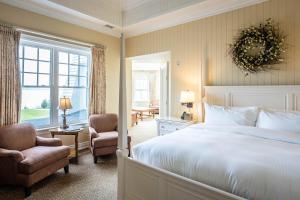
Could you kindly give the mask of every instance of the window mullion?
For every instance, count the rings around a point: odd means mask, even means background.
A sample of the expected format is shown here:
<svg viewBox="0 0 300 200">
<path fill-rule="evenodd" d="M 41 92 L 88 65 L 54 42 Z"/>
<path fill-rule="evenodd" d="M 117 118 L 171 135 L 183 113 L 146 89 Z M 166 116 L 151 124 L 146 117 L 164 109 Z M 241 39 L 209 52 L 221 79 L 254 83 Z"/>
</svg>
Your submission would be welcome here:
<svg viewBox="0 0 300 200">
<path fill-rule="evenodd" d="M 58 52 L 56 48 L 53 48 L 53 54 L 52 59 L 53 57 L 52 63 L 51 78 L 52 82 L 51 87 L 51 103 L 52 101 L 51 111 L 52 117 L 51 115 L 52 122 L 50 123 L 54 125 L 58 124 L 58 103 L 58 97 L 59 93 L 58 84 Z"/>
</svg>

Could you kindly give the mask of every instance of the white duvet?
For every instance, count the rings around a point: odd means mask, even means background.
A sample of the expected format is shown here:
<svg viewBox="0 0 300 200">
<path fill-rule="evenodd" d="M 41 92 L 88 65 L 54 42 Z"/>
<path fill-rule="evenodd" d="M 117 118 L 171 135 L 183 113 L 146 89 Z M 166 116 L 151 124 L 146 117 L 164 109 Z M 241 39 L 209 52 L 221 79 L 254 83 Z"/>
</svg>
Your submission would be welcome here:
<svg viewBox="0 0 300 200">
<path fill-rule="evenodd" d="M 154 138 L 133 147 L 132 151 L 134 159 L 147 164 L 161 168 L 186 177 L 232 193 L 245 198 L 263 200 L 272 199 L 285 200 L 300 199 L 300 133 L 278 132 L 254 127 L 236 126 L 232 127 L 224 126 L 206 126 L 199 124 L 186 128 L 167 135 Z"/>
</svg>

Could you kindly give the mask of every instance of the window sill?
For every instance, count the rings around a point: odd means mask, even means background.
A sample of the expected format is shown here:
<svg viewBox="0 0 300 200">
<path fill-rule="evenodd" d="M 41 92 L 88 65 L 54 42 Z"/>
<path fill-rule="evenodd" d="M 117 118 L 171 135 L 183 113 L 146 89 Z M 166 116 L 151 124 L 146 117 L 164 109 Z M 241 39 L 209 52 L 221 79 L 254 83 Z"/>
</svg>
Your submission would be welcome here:
<svg viewBox="0 0 300 200">
<path fill-rule="evenodd" d="M 60 127 L 60 125 L 56 125 L 58 126 L 51 126 L 42 128 L 38 128 L 36 129 L 37 133 L 37 135 L 42 135 L 46 133 L 47 131 L 49 134 L 49 130 L 52 129 Z M 72 123 L 68 124 L 69 126 L 76 125 L 82 125 L 82 128 L 87 128 L 88 126 L 88 122 L 80 122 L 76 123 Z"/>
</svg>

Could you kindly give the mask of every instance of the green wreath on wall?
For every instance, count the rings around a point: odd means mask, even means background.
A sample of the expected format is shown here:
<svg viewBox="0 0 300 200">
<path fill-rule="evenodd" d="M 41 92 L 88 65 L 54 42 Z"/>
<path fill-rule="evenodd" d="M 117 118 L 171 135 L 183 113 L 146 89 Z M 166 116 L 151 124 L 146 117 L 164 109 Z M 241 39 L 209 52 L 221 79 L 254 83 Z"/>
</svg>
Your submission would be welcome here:
<svg viewBox="0 0 300 200">
<path fill-rule="evenodd" d="M 241 31 L 239 37 L 235 40 L 234 44 L 230 44 L 230 53 L 234 62 L 238 68 L 245 72 L 246 77 L 250 73 L 256 73 L 269 70 L 275 69 L 273 65 L 282 63 L 284 60 L 283 55 L 285 51 L 285 44 L 284 46 L 285 36 L 279 31 L 279 26 L 274 24 L 272 19 L 268 19 L 265 23 L 261 23 L 259 26 L 251 26 Z"/>
</svg>

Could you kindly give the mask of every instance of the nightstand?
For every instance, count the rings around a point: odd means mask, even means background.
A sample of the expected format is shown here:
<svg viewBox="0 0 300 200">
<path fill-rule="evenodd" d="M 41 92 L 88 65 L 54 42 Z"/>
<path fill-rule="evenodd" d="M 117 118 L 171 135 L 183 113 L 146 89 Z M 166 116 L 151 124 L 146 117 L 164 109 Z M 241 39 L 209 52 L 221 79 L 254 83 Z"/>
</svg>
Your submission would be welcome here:
<svg viewBox="0 0 300 200">
<path fill-rule="evenodd" d="M 165 118 L 160 118 L 156 119 L 157 125 L 157 134 L 160 136 L 168 134 L 174 132 L 174 131 L 182 129 L 195 123 L 194 121 L 190 121 L 179 119 L 181 118 L 167 117 L 163 117 Z"/>
<path fill-rule="evenodd" d="M 52 137 L 53 138 L 58 135 L 73 136 L 74 136 L 75 141 L 74 144 L 75 148 L 73 149 L 71 149 L 71 154 L 69 156 L 70 160 L 72 160 L 74 159 L 77 164 L 78 162 L 78 156 L 79 152 L 78 147 L 78 138 L 79 132 L 80 132 L 84 129 L 82 128 L 78 126 L 77 126 L 73 128 L 71 127 L 67 129 L 57 128 L 50 129 L 49 131 Z"/>
</svg>

